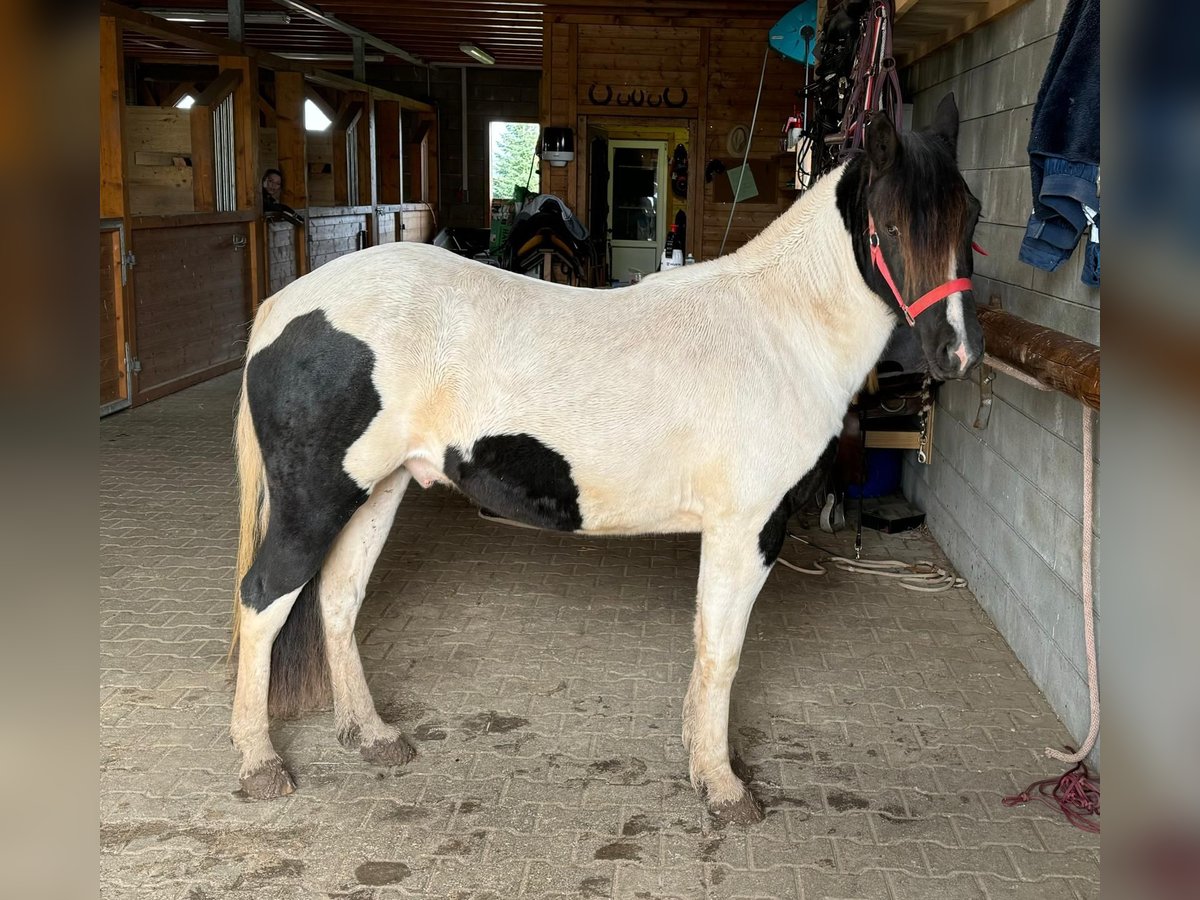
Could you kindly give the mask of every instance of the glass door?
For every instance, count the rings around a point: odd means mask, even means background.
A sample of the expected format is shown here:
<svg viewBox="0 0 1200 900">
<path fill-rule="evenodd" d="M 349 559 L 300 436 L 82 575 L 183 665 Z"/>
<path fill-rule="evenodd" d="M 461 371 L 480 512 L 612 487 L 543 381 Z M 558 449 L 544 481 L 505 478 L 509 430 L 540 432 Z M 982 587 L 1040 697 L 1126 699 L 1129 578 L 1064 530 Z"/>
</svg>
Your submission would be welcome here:
<svg viewBox="0 0 1200 900">
<path fill-rule="evenodd" d="M 609 142 L 609 234 L 612 253 L 612 278 L 622 283 L 628 283 L 638 275 L 656 271 L 666 231 L 662 207 L 665 178 L 666 142 L 626 140 L 614 140 Z"/>
</svg>

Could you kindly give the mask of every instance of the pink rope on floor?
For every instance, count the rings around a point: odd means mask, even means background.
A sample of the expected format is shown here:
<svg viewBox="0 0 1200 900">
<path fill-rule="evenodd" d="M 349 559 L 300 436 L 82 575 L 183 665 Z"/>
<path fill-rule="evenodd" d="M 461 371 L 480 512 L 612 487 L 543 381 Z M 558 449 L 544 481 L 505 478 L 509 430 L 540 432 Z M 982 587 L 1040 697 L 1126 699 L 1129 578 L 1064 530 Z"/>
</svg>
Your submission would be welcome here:
<svg viewBox="0 0 1200 900">
<path fill-rule="evenodd" d="M 1100 824 L 1092 819 L 1098 819 L 1100 814 L 1100 799 L 1099 778 L 1093 778 L 1090 771 L 1084 762 L 1080 761 L 1071 769 L 1058 778 L 1050 778 L 1034 782 L 1019 794 L 1002 798 L 1002 803 L 1009 808 L 1035 800 L 1042 802 L 1053 809 L 1059 809 L 1071 824 L 1084 831 L 1092 833 L 1100 833 Z"/>
</svg>

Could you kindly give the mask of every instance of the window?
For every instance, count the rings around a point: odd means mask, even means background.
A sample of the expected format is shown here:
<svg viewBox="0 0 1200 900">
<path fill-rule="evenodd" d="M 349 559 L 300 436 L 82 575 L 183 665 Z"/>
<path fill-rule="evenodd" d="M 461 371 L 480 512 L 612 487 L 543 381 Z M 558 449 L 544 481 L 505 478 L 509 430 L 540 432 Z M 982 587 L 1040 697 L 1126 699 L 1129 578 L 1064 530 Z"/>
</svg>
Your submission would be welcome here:
<svg viewBox="0 0 1200 900">
<path fill-rule="evenodd" d="M 492 200 L 512 200 L 516 189 L 527 190 L 532 194 L 540 193 L 540 176 L 536 162 L 536 149 L 539 133 L 538 123 L 493 121 L 490 125 L 490 175 Z"/>
<path fill-rule="evenodd" d="M 305 104 L 305 128 L 309 131 L 324 131 L 331 127 L 332 122 L 312 99 L 306 99 Z"/>
</svg>

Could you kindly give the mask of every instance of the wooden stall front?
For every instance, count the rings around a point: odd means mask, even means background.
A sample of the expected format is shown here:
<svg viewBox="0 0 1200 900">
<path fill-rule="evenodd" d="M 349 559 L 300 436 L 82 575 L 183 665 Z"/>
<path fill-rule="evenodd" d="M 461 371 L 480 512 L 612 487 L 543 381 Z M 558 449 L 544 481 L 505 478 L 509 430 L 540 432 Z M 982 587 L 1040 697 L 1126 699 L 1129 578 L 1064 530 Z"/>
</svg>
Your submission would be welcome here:
<svg viewBox="0 0 1200 900">
<path fill-rule="evenodd" d="M 240 366 L 249 324 L 259 303 L 304 273 L 339 256 L 382 242 L 431 239 L 435 214 L 431 196 L 404 196 L 402 109 L 434 126 L 411 159 L 424 172 L 437 169 L 422 153 L 436 146 L 436 116 L 429 105 L 102 0 L 100 47 L 100 381 L 102 414 L 155 399 Z M 264 212 L 262 177 L 268 167 L 284 172 L 283 201 L 294 213 Z M 310 98 L 326 111 L 332 123 L 326 131 L 309 131 L 304 122 L 304 104 Z M 147 36 L 153 42 L 155 85 L 138 78 Z M 195 102 L 189 109 L 174 106 L 186 92 Z"/>
</svg>

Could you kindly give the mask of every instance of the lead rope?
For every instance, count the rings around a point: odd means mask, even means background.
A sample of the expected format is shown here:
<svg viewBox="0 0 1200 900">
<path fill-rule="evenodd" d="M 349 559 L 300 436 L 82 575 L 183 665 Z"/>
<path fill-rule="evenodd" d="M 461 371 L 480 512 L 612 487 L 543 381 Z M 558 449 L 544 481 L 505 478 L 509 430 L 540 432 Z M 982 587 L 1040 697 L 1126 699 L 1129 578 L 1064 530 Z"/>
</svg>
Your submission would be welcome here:
<svg viewBox="0 0 1200 900">
<path fill-rule="evenodd" d="M 1094 467 L 1094 413 L 1089 407 L 1083 406 L 1083 454 L 1084 475 L 1083 526 L 1081 588 L 1083 596 L 1090 710 L 1091 721 L 1088 733 L 1080 749 L 1074 753 L 1066 753 L 1047 747 L 1044 752 L 1047 756 L 1065 763 L 1079 763 L 1091 752 L 1097 739 L 1100 723 L 1098 673 L 1094 618 L 1093 569 Z"/>
<path fill-rule="evenodd" d="M 896 560 L 856 560 L 830 553 L 802 536 L 788 532 L 789 537 L 815 549 L 822 550 L 827 554 L 813 564 L 814 568 L 805 568 L 779 557 L 777 561 L 784 566 L 799 573 L 817 576 L 825 575 L 828 571 L 822 564 L 827 563 L 840 570 L 852 573 L 874 575 L 899 580 L 899 585 L 907 590 L 925 593 L 938 593 L 955 588 L 966 588 L 966 581 L 929 561 L 922 560 L 912 563 Z"/>
<path fill-rule="evenodd" d="M 746 166 L 754 137 L 754 133 L 765 76 L 765 72 L 770 48 L 769 43 L 764 52 L 760 77 L 750 129 L 745 148 L 742 165 L 739 171 L 738 183 L 735 190 L 727 224 L 718 254 L 722 257 L 731 227 L 746 171 Z"/>
</svg>

